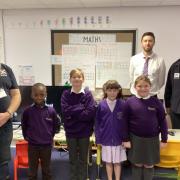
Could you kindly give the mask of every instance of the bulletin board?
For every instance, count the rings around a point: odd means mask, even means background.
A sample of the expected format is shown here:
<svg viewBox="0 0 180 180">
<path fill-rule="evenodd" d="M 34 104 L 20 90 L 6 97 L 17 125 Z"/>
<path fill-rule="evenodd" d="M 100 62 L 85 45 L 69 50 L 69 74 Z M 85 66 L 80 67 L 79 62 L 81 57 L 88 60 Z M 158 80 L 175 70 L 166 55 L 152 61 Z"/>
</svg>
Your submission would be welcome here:
<svg viewBox="0 0 180 180">
<path fill-rule="evenodd" d="M 83 69 L 85 73 L 85 81 L 90 88 L 94 90 L 100 89 L 105 81 L 111 79 L 115 79 L 122 85 L 123 89 L 128 89 L 129 75 L 128 73 L 130 57 L 135 54 L 136 46 L 136 30 L 75 30 L 51 30 L 51 44 L 52 66 L 52 85 L 58 86 L 64 84 L 69 77 L 69 71 L 72 69 L 77 67 Z"/>
</svg>

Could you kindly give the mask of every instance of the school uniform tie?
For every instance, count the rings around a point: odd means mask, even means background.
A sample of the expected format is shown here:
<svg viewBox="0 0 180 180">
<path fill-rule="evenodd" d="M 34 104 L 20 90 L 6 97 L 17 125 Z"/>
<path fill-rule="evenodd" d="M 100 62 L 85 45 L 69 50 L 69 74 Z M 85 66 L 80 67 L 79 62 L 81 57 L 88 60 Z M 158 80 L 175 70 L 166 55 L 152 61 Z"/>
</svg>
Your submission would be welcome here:
<svg viewBox="0 0 180 180">
<path fill-rule="evenodd" d="M 149 58 L 145 58 L 145 61 L 143 71 L 143 75 L 148 76 L 148 67 L 149 59 L 151 58 L 147 57 Z"/>
</svg>

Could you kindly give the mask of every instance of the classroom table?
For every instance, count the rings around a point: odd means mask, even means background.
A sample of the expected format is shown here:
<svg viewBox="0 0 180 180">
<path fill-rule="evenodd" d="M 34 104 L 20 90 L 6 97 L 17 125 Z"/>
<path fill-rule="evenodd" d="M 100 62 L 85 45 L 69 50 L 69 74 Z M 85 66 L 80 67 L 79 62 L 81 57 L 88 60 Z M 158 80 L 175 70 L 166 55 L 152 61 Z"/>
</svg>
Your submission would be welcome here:
<svg viewBox="0 0 180 180">
<path fill-rule="evenodd" d="M 59 149 L 67 149 L 67 145 L 66 140 L 64 128 L 61 127 L 60 131 L 58 132 L 60 133 L 55 134 L 54 139 L 54 148 Z M 22 140 L 24 139 L 22 133 L 21 127 L 20 127 L 17 129 L 13 130 L 13 140 L 11 144 L 12 147 L 15 147 L 16 141 Z M 95 138 L 94 133 L 90 138 L 91 145 L 93 150 L 97 149 L 96 148 L 95 142 Z"/>
<path fill-rule="evenodd" d="M 168 132 L 173 132 L 174 134 L 175 135 L 170 135 L 171 133 L 168 134 L 168 142 L 179 142 L 180 144 L 180 129 L 169 129 Z"/>
<path fill-rule="evenodd" d="M 180 176 L 180 130 L 178 129 L 169 129 L 168 132 L 169 132 L 168 137 L 167 146 L 165 148 L 161 148 L 160 151 L 160 163 L 155 166 L 166 168 L 177 168 L 178 172 L 178 176 Z"/>
</svg>

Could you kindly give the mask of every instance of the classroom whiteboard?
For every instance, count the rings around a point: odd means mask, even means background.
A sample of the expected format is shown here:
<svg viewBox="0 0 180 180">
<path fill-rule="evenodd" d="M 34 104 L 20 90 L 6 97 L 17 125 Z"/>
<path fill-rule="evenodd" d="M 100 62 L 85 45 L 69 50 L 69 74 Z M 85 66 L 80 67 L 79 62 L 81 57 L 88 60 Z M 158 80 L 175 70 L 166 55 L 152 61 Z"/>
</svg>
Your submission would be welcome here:
<svg viewBox="0 0 180 180">
<path fill-rule="evenodd" d="M 129 80 L 130 82 L 129 75 L 129 61 L 131 57 L 131 53 L 132 43 L 130 42 L 116 42 L 118 43 L 101 44 L 97 45 L 97 50 L 96 69 L 96 88 L 101 88 L 105 82 L 111 79 L 117 80 L 123 88 L 129 88 Z"/>
<path fill-rule="evenodd" d="M 129 75 L 128 71 L 129 67 L 129 62 L 132 55 L 135 54 L 135 31 L 115 31 L 109 31 L 107 34 L 107 31 L 91 32 L 90 31 L 86 32 L 77 32 L 53 31 L 52 36 L 52 40 L 54 36 L 54 41 L 52 41 L 52 55 L 60 56 L 57 58 L 62 60 L 58 63 L 52 63 L 52 69 L 54 73 L 54 85 L 62 85 L 69 80 L 69 73 L 72 69 L 77 68 L 81 68 L 85 73 L 85 85 L 89 87 L 92 90 L 102 88 L 103 84 L 108 80 L 113 79 L 117 80 L 123 88 L 128 89 L 129 87 Z M 58 81 L 55 80 L 58 79 Z"/>
</svg>

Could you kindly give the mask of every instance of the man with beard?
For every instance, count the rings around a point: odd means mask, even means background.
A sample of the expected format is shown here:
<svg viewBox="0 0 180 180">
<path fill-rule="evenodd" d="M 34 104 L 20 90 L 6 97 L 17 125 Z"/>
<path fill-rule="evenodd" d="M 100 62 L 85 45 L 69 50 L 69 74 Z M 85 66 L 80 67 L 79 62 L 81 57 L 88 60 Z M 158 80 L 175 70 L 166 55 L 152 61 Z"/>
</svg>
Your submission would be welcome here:
<svg viewBox="0 0 180 180">
<path fill-rule="evenodd" d="M 141 43 L 143 51 L 141 53 L 137 54 L 131 58 L 130 62 L 130 66 L 129 70 L 130 74 L 130 90 L 132 94 L 136 94 L 136 92 L 134 88 L 134 82 L 137 77 L 141 75 L 146 75 L 150 80 L 152 85 L 150 93 L 151 96 L 156 96 L 157 98 L 157 95 L 164 84 L 165 82 L 165 77 L 166 69 L 165 64 L 163 58 L 158 56 L 157 54 L 153 52 L 153 47 L 155 43 L 155 37 L 153 33 L 151 32 L 146 32 L 142 35 L 141 42 Z"/>
</svg>

